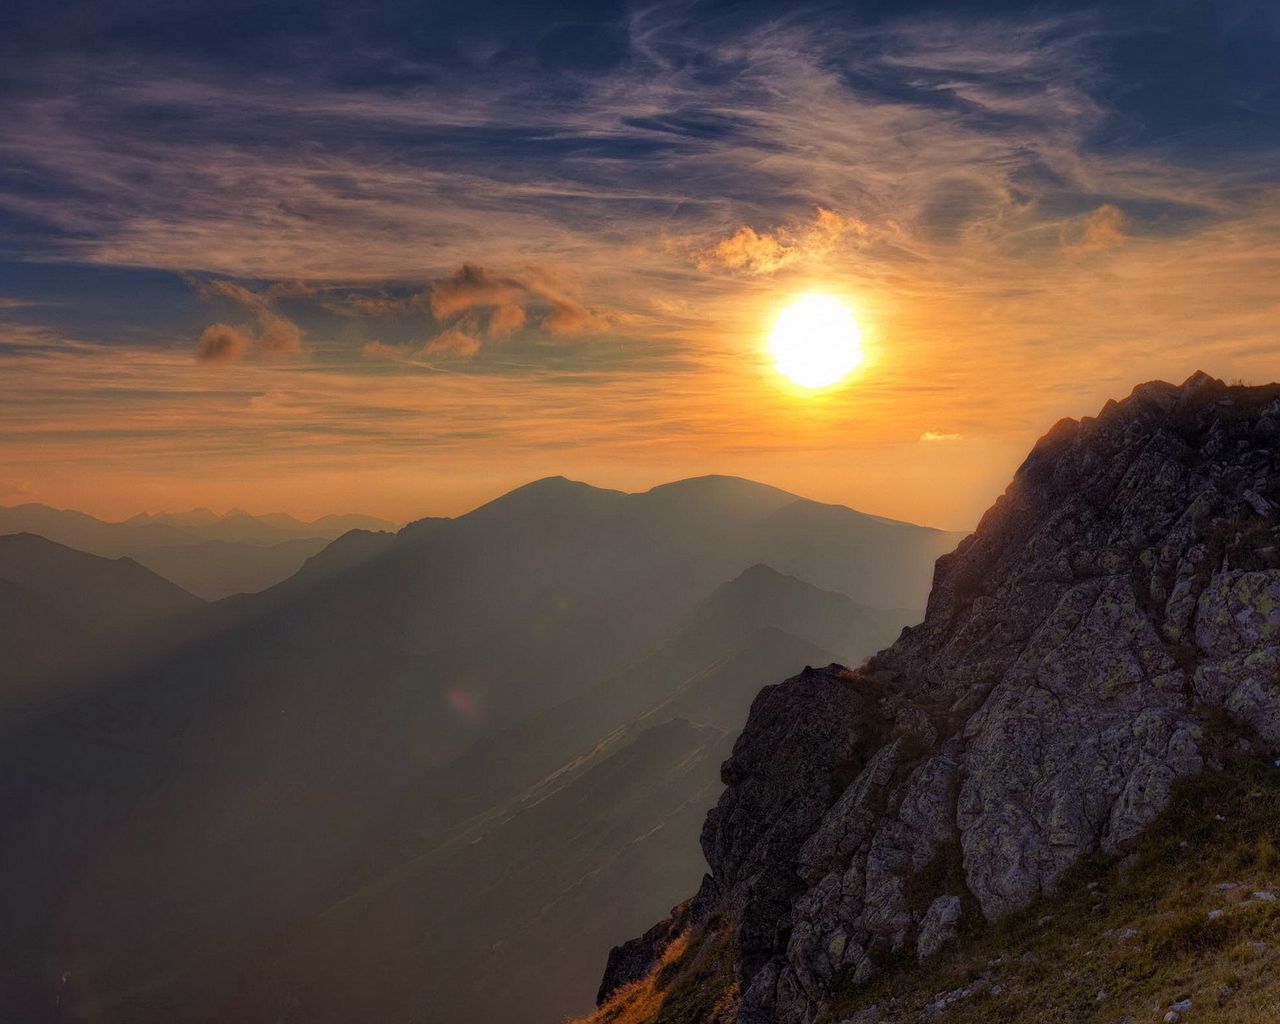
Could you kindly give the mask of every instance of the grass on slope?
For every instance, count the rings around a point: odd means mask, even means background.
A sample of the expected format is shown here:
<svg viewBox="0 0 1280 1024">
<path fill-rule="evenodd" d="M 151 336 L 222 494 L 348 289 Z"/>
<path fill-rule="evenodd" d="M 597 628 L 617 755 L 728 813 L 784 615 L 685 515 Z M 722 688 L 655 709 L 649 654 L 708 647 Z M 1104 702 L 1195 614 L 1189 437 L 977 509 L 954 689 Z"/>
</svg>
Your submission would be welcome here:
<svg viewBox="0 0 1280 1024">
<path fill-rule="evenodd" d="M 1064 877 L 1057 893 L 990 927 L 979 927 L 923 965 L 903 954 L 867 987 L 841 993 L 821 1024 L 902 1024 L 935 1021 L 957 1024 L 1134 1024 L 1164 1021 L 1171 1011 L 1182 1024 L 1276 1024 L 1280 1016 L 1280 916 L 1280 893 L 1280 769 L 1255 762 L 1180 782 L 1172 806 L 1153 824 L 1138 851 L 1123 860 L 1089 857 Z M 619 991 L 594 1014 L 573 1024 L 713 1024 L 726 1018 L 738 994 L 731 980 L 731 929 L 715 920 L 672 944 L 652 975 Z"/>
<path fill-rule="evenodd" d="M 1076 1024 L 1163 1021 L 1171 1011 L 1186 1024 L 1274 1024 L 1280 1016 L 1280 887 L 1280 770 L 1258 762 L 1184 781 L 1168 811 L 1152 826 L 1137 853 L 1119 862 L 1093 857 L 1074 868 L 1062 882 L 1058 894 L 969 937 L 917 969 L 905 959 L 866 989 L 848 992 L 835 1004 L 830 1020 L 869 1023 L 944 1020 L 949 1024 Z"/>
<path fill-rule="evenodd" d="M 732 952 L 728 929 L 719 918 L 713 918 L 710 922 L 678 938 L 667 948 L 656 967 L 647 977 L 620 988 L 592 1014 L 568 1024 L 711 1024 L 721 1019 L 737 1002 L 736 984 L 732 981 Z"/>
</svg>

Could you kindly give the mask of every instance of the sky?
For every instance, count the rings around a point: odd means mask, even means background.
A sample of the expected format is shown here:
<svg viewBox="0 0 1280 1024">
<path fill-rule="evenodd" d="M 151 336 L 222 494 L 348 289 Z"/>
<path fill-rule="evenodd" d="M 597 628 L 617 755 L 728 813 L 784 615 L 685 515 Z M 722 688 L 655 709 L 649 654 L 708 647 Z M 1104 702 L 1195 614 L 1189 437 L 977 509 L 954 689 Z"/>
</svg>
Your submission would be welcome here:
<svg viewBox="0 0 1280 1024">
<path fill-rule="evenodd" d="M 1036 440 L 1060 417 L 1089 415 L 1145 379 L 1183 380 L 1195 370 L 1257 383 L 1280 377 L 1280 4 L 1231 0 L 1143 4 L 591 2 L 40 2 L 8 0 L 0 15 L 0 505 L 34 500 L 111 517 L 200 506 L 314 514 L 354 511 L 401 520 L 460 512 L 523 482 L 555 473 L 629 491 L 701 473 L 735 473 L 871 512 L 954 529 L 971 528 Z M 765 345 L 775 317 L 802 294 L 836 295 L 857 316 L 866 362 L 838 386 L 808 392 L 775 373 Z"/>
</svg>

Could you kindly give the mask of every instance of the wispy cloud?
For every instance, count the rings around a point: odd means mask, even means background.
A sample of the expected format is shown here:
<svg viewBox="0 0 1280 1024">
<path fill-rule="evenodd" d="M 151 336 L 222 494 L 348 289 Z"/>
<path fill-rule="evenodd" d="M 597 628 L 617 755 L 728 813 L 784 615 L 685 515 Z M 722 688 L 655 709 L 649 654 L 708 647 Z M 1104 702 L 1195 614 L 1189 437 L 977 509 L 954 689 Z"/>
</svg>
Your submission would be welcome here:
<svg viewBox="0 0 1280 1024">
<path fill-rule="evenodd" d="M 175 445 L 193 465 L 234 412 L 241 418 L 216 455 L 270 478 L 288 460 L 339 463 L 353 446 L 381 467 L 412 451 L 456 472 L 467 458 L 514 469 L 592 467 L 722 469 L 842 480 L 877 473 L 867 504 L 927 519 L 901 451 L 951 482 L 977 479 L 990 488 L 1044 422 L 1090 409 L 1144 376 L 1182 377 L 1201 364 L 1223 375 L 1267 377 L 1276 363 L 1280 226 L 1274 139 L 1253 139 L 1250 146 L 1191 145 L 1196 126 L 1157 134 L 1129 107 L 1109 50 L 1117 36 L 1104 11 L 977 18 L 958 14 L 859 21 L 852 8 L 790 9 L 764 21 L 680 2 L 631 8 L 618 28 L 618 54 L 596 65 L 558 63 L 540 46 L 486 41 L 459 50 L 448 69 L 398 52 L 395 38 L 348 48 L 334 73 L 281 56 L 271 71 L 153 54 L 88 51 L 22 68 L 23 90 L 5 96 L 0 207 L 23 232 L 0 239 L 34 259 L 188 272 L 208 315 L 124 351 L 80 343 L 75 356 L 95 371 L 50 372 L 73 362 L 68 341 L 26 309 L 2 309 L 5 421 L 60 452 L 102 450 L 87 424 L 115 423 L 117 452 L 176 475 Z M 802 404 L 773 387 L 761 337 L 772 313 L 799 289 L 839 291 L 856 307 L 866 334 L 868 366 L 849 391 Z M 10 442 L 0 472 L 36 480 L 27 458 Z M 153 397 L 189 389 L 192 405 Z M 105 378 L 119 383 L 109 399 L 92 390 Z M 66 412 L 35 409 L 35 393 Z"/>
</svg>

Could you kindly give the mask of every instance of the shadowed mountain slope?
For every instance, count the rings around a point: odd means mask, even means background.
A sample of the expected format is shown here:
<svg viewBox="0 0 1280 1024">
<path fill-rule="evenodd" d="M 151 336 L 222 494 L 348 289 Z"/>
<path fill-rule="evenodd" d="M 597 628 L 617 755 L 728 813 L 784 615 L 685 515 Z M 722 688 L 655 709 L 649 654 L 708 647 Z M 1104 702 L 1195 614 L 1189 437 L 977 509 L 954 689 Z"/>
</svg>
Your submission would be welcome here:
<svg viewBox="0 0 1280 1024">
<path fill-rule="evenodd" d="M 856 659 L 902 628 L 905 616 L 862 609 L 846 599 L 757 565 L 721 588 L 653 654 L 605 684 L 482 744 L 430 781 L 478 814 L 434 844 L 423 843 L 427 822 L 401 819 L 398 841 L 376 844 L 398 850 L 401 862 L 370 874 L 375 880 L 258 957 L 261 967 L 235 985 L 239 996 L 223 1013 L 238 1020 L 270 1020 L 289 1006 L 308 1020 L 339 1022 L 356 1018 L 511 1021 L 559 1019 L 590 1002 L 597 984 L 599 943 L 612 942 L 646 920 L 645 908 L 665 908 L 704 871 L 696 840 L 698 825 L 717 787 L 718 770 L 752 696 L 772 673 L 831 659 L 827 649 L 783 630 L 796 625 Z M 521 778 L 532 780 L 524 790 L 503 796 Z"/>
<path fill-rule="evenodd" d="M 142 648 L 196 617 L 205 603 L 129 559 L 106 559 L 70 549 L 41 537 L 26 533 L 0 536 L 0 647 L 5 665 L 0 675 L 0 714 L 34 710 L 61 702 L 124 664 Z"/>
<path fill-rule="evenodd" d="M 443 841 L 479 812 L 491 810 L 560 768 L 540 760 L 547 747 L 531 741 L 527 774 L 506 783 L 494 772 L 475 785 L 447 766 L 472 746 L 584 694 L 642 660 L 725 581 L 758 562 L 762 523 L 797 498 L 760 485 L 718 478 L 632 496 L 557 479 L 539 481 L 457 519 L 410 525 L 393 539 L 356 535 L 293 581 L 219 605 L 210 635 L 114 682 L 103 695 L 32 726 L 0 752 L 0 869 L 4 948 L 11 954 L 0 994 L 38 1020 L 54 998 L 100 1020 L 182 1020 L 174 1005 L 206 1005 L 225 974 L 213 968 L 218 948 L 248 949 L 309 918 L 400 856 Z M 846 618 L 852 633 L 831 649 L 856 656 L 864 637 L 889 638 L 903 620 L 902 613 L 860 610 L 838 595 L 824 598 L 844 611 L 791 612 L 790 625 L 809 618 L 828 635 Z M 645 695 L 644 672 L 632 677 L 637 715 L 673 694 L 671 682 L 704 670 L 731 647 L 662 680 L 663 690 Z M 946 533 L 903 526 L 904 560 L 948 543 Z M 578 755 L 630 720 L 606 715 L 571 738 Z M 827 558 L 856 577 L 860 546 L 854 535 L 833 540 Z M 926 580 L 908 571 L 893 577 L 922 594 Z M 769 612 L 767 592 L 789 586 L 773 578 L 753 600 Z M 708 718 L 719 697 L 687 712 Z M 191 964 L 205 965 L 207 978 L 190 975 Z"/>
</svg>

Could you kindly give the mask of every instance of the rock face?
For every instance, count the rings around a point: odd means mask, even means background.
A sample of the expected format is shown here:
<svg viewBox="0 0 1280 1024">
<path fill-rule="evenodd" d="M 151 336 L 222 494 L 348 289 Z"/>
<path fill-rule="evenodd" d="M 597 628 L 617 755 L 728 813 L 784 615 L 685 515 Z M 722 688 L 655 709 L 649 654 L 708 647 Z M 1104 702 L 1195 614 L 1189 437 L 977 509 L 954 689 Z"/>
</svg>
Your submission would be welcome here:
<svg viewBox="0 0 1280 1024">
<path fill-rule="evenodd" d="M 1275 756 L 1280 733 L 1280 387 L 1230 387 L 1199 372 L 1180 387 L 1158 382 L 1143 385 L 1093 418 L 1061 421 L 1041 440 L 972 536 L 938 562 L 926 619 L 860 670 L 814 669 L 761 692 L 722 775 L 726 788 L 701 838 L 722 912 L 735 933 L 739 1024 L 805 1024 L 819 1017 L 834 986 L 867 981 L 887 956 L 905 948 L 927 957 L 980 918 L 993 919 L 1051 891 L 1065 870 L 1085 854 L 1123 854 L 1170 799 L 1174 782 L 1235 750 Z"/>
</svg>

